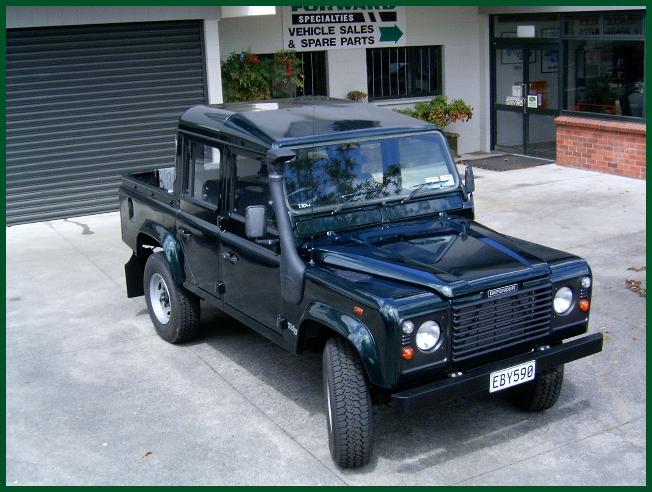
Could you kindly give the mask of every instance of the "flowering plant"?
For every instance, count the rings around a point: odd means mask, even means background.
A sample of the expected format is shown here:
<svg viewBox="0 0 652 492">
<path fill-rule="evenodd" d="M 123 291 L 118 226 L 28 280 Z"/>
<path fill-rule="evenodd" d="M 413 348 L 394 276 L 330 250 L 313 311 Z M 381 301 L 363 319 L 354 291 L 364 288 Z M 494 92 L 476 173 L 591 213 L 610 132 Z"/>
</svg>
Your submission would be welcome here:
<svg viewBox="0 0 652 492">
<path fill-rule="evenodd" d="M 293 96 L 297 89 L 303 88 L 303 76 L 301 64 L 301 60 L 295 52 L 282 50 L 272 55 L 258 55 L 245 51 L 238 53 L 231 53 L 227 59 L 222 63 L 222 81 L 224 93 L 224 100 L 228 102 L 257 100 Z"/>
<path fill-rule="evenodd" d="M 468 122 L 473 116 L 473 108 L 468 105 L 461 99 L 452 100 L 449 104 L 447 96 L 440 95 L 427 102 L 421 102 L 416 104 L 414 109 L 408 109 L 400 110 L 399 112 L 437 125 L 443 130 L 449 125 L 458 121 Z"/>
</svg>

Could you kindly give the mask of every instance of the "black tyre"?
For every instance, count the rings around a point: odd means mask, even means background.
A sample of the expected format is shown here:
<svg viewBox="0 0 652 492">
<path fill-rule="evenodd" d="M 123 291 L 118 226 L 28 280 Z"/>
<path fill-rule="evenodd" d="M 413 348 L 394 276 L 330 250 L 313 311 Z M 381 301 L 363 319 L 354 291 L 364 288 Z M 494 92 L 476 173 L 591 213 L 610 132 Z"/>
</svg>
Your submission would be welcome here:
<svg viewBox="0 0 652 492">
<path fill-rule="evenodd" d="M 511 395 L 514 404 L 520 409 L 533 412 L 546 410 L 554 406 L 558 399 L 563 385 L 564 366 L 560 365 L 556 367 L 543 372 L 537 375 L 533 381 L 524 384 L 516 387 L 512 390 Z"/>
<path fill-rule="evenodd" d="M 187 341 L 196 335 L 199 326 L 200 312 L 199 299 L 176 284 L 173 279 L 167 260 L 161 251 L 150 255 L 146 263 L 144 271 L 143 284 L 148 311 L 151 319 L 159 336 L 165 340 L 174 344 Z"/>
<path fill-rule="evenodd" d="M 372 405 L 369 391 L 362 365 L 352 346 L 342 339 L 334 338 L 327 341 L 323 354 L 323 373 L 324 395 L 328 429 L 329 447 L 333 459 L 338 466 L 345 468 L 365 466 L 369 461 L 372 451 Z"/>
</svg>

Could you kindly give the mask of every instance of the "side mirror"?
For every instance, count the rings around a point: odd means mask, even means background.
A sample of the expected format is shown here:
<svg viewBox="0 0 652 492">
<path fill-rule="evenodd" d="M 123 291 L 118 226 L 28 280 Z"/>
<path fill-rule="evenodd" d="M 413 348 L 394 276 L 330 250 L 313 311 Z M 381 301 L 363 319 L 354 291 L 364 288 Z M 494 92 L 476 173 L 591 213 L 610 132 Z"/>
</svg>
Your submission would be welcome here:
<svg viewBox="0 0 652 492">
<path fill-rule="evenodd" d="M 248 238 L 257 239 L 265 236 L 267 231 L 267 208 L 263 205 L 253 205 L 246 208 L 245 217 L 245 233 Z"/>
<path fill-rule="evenodd" d="M 475 189 L 473 169 L 472 166 L 467 166 L 465 170 L 465 182 L 464 184 L 466 193 L 469 194 L 473 193 Z"/>
</svg>

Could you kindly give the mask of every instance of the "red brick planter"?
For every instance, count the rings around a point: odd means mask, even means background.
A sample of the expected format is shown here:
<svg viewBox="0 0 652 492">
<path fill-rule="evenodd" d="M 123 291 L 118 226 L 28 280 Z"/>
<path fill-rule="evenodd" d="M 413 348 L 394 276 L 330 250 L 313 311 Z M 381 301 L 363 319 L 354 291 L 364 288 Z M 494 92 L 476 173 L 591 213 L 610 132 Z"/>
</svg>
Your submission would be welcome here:
<svg viewBox="0 0 652 492">
<path fill-rule="evenodd" d="M 557 144 L 556 160 L 557 164 L 642 179 L 646 179 L 646 124 L 617 121 L 607 121 L 598 119 L 569 116 L 560 116 L 555 119 L 556 126 Z"/>
</svg>

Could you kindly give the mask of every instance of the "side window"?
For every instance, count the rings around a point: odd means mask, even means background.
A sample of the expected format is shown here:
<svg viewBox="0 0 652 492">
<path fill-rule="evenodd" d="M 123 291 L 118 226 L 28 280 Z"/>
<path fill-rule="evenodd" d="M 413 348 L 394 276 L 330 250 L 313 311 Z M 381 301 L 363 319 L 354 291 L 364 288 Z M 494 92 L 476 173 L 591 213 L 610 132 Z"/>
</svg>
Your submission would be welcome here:
<svg viewBox="0 0 652 492">
<path fill-rule="evenodd" d="M 244 221 L 247 207 L 254 205 L 263 205 L 267 207 L 268 227 L 270 233 L 276 234 L 276 225 L 272 206 L 267 167 L 263 161 L 262 157 L 256 157 L 239 154 L 234 154 L 232 160 L 234 178 L 233 183 L 233 191 L 231 205 L 231 214 L 234 219 Z"/>
<path fill-rule="evenodd" d="M 222 153 L 219 147 L 196 141 L 189 140 L 188 145 L 189 169 L 189 180 L 192 184 L 191 191 L 191 196 L 196 200 L 216 206 L 219 204 L 222 187 L 223 179 L 221 160 Z"/>
</svg>

